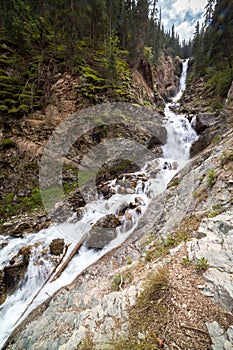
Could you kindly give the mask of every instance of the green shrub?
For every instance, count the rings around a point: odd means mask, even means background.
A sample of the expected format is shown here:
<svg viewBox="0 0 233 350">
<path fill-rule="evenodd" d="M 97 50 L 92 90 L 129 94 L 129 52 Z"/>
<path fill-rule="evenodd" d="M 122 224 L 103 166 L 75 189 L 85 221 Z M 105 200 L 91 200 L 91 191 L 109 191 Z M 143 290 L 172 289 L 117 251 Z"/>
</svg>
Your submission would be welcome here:
<svg viewBox="0 0 233 350">
<path fill-rule="evenodd" d="M 212 77 L 207 81 L 207 85 L 206 90 L 210 92 L 210 91 L 214 91 L 221 97 L 226 97 L 232 82 L 233 73 L 232 69 L 228 68 L 229 69 L 219 71 L 211 72 L 212 73 Z"/>
</svg>

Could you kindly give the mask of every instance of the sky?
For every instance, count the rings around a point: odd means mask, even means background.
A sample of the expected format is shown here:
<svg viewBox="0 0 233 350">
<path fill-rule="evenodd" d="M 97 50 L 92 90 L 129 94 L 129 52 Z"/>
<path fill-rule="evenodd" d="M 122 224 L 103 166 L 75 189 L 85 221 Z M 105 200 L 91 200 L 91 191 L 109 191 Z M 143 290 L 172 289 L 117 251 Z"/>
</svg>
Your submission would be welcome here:
<svg viewBox="0 0 233 350">
<path fill-rule="evenodd" d="M 202 19 L 203 14 L 205 11 L 204 9 L 207 3 L 207 0 L 158 0 L 158 8 L 161 8 L 162 12 L 162 22 L 164 25 L 165 29 L 171 29 L 172 25 L 175 24 L 175 31 L 180 35 L 180 41 L 184 40 L 188 40 L 193 34 L 195 30 L 195 26 L 197 21 Z"/>
</svg>

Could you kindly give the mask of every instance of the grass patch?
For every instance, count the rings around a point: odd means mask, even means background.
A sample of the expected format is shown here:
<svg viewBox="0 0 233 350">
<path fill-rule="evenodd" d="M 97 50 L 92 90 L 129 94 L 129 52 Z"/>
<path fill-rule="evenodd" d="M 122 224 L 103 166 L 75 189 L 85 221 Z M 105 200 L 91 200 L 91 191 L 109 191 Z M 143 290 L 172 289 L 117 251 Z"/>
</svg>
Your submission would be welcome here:
<svg viewBox="0 0 233 350">
<path fill-rule="evenodd" d="M 118 340 L 110 343 L 111 347 L 110 348 L 114 350 L 152 350 L 161 348 L 159 344 L 159 341 L 166 325 L 167 310 L 164 302 L 161 302 L 161 300 L 165 301 L 169 296 L 170 287 L 168 282 L 169 278 L 168 270 L 166 267 L 162 267 L 157 273 L 150 276 L 147 280 L 143 291 L 136 302 L 136 303 L 129 311 L 129 318 L 130 324 L 129 331 L 129 335 L 124 338 Z"/>
<path fill-rule="evenodd" d="M 189 258 L 187 257 L 189 256 L 187 256 L 183 258 L 181 264 L 183 266 L 188 266 L 190 263 L 191 262 Z"/>
<path fill-rule="evenodd" d="M 233 160 L 233 150 L 231 150 L 228 152 L 223 154 L 222 158 L 221 159 L 221 163 L 222 167 L 230 162 L 232 162 Z"/>
</svg>

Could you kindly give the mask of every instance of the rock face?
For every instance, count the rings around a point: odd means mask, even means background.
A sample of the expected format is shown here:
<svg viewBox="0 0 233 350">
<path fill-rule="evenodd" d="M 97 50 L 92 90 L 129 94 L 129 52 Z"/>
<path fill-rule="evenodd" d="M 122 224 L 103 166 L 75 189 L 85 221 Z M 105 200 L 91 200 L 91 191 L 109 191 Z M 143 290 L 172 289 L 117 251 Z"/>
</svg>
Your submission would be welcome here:
<svg viewBox="0 0 233 350">
<path fill-rule="evenodd" d="M 211 350 L 231 350 L 233 345 L 233 326 L 231 326 L 225 331 L 221 328 L 217 322 L 215 321 L 216 322 L 209 323 L 207 322 L 206 324 L 209 334 L 211 338 L 212 342 Z"/>
<path fill-rule="evenodd" d="M 155 92 L 155 96 L 158 96 L 158 101 L 160 96 L 162 97 L 165 102 L 171 101 L 171 98 L 174 97 L 178 90 L 179 86 L 179 79 L 181 75 L 182 71 L 182 63 L 181 59 L 177 58 L 175 60 L 169 56 L 161 56 L 159 59 L 159 63 L 154 74 L 154 80 L 156 81 Z"/>
<path fill-rule="evenodd" d="M 50 249 L 50 253 L 53 255 L 58 255 L 62 254 L 64 248 L 65 242 L 64 244 L 64 239 L 55 239 L 50 243 L 49 247 Z"/>
<path fill-rule="evenodd" d="M 94 226 L 92 228 L 84 244 L 88 247 L 91 248 L 97 249 L 101 249 L 108 244 L 115 238 L 117 237 L 116 227 L 120 224 L 120 222 L 118 218 L 114 215 L 113 214 L 109 214 L 98 220 Z"/>
<path fill-rule="evenodd" d="M 194 124 L 194 128 L 200 137 L 192 144 L 190 151 L 190 156 L 192 157 L 196 155 L 200 152 L 202 151 L 212 142 L 218 141 L 221 137 L 221 135 L 225 132 L 224 127 L 225 116 L 222 114 L 200 113 L 199 112 L 196 116 L 196 123 Z"/>
<path fill-rule="evenodd" d="M 190 257 L 196 261 L 203 257 L 208 260 L 210 266 L 204 274 L 204 278 L 206 281 L 206 286 L 203 292 L 213 296 L 215 301 L 220 302 L 220 304 L 230 312 L 233 313 L 233 249 L 232 251 L 233 243 L 233 208 L 217 216 L 216 217 L 203 220 L 198 230 L 197 235 L 205 237 L 193 241 L 190 246 Z"/>
</svg>

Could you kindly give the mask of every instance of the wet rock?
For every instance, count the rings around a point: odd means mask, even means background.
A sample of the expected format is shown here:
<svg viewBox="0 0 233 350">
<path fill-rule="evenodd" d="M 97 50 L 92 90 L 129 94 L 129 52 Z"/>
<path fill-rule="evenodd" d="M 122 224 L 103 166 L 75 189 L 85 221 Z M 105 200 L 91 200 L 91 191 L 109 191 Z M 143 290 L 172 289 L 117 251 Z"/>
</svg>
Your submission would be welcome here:
<svg viewBox="0 0 233 350">
<path fill-rule="evenodd" d="M 92 228 L 85 242 L 85 245 L 90 248 L 99 249 L 101 249 L 112 241 L 117 235 L 116 228 L 120 223 L 119 219 L 114 215 L 113 214 L 109 214 L 98 220 Z"/>
<path fill-rule="evenodd" d="M 96 181 L 97 185 L 99 185 L 104 182 L 111 180 L 112 180 L 122 174 L 135 172 L 140 170 L 140 166 L 131 162 L 132 161 L 126 160 L 115 160 L 103 165 L 103 166 L 101 170 L 97 175 Z"/>
<path fill-rule="evenodd" d="M 172 99 L 176 94 L 178 90 L 177 86 L 173 85 L 166 87 L 166 89 L 164 93 L 164 97 L 166 102 L 168 102 L 172 101 Z"/>
<path fill-rule="evenodd" d="M 73 210 L 75 211 L 80 208 L 85 206 L 86 202 L 82 195 L 80 190 L 77 190 L 77 191 L 69 196 L 68 201 L 70 205 L 71 205 Z"/>
<path fill-rule="evenodd" d="M 1 249 L 8 245 L 8 241 L 4 240 L 3 239 L 0 243 L 0 249 Z"/>
<path fill-rule="evenodd" d="M 196 121 L 194 127 L 194 128 L 198 134 L 199 134 L 203 133 L 206 129 L 216 124 L 216 116 L 212 114 L 208 113 L 199 113 L 196 117 Z"/>
<path fill-rule="evenodd" d="M 16 225 L 16 226 L 11 233 L 11 236 L 16 237 L 20 237 L 25 233 L 27 233 L 31 230 L 32 226 L 27 222 L 20 222 L 20 223 Z"/>
<path fill-rule="evenodd" d="M 30 247 L 25 247 L 21 248 L 17 255 L 16 255 L 9 261 L 9 265 L 5 266 L 3 270 L 0 271 L 0 304 L 4 302 L 8 294 L 13 294 L 14 292 L 18 287 L 20 283 L 23 279 L 27 270 L 27 267 L 29 263 L 30 259 L 31 251 L 31 247 L 29 246 Z"/>
<path fill-rule="evenodd" d="M 123 216 L 128 207 L 128 203 L 127 202 L 123 202 L 125 203 L 122 203 L 119 207 L 117 211 L 118 215 L 119 216 Z"/>
<path fill-rule="evenodd" d="M 63 253 L 65 242 L 64 244 L 64 239 L 55 239 L 50 243 L 49 247 L 50 249 L 50 254 L 55 255 L 59 255 Z"/>
<path fill-rule="evenodd" d="M 199 138 L 191 145 L 190 152 L 190 157 L 192 157 L 196 155 L 205 149 L 211 142 L 216 135 L 216 132 L 210 132 L 199 136 Z"/>
<path fill-rule="evenodd" d="M 109 198 L 110 191 L 110 187 L 109 186 L 105 184 L 106 185 L 101 186 L 98 188 L 98 192 L 102 193 L 102 194 L 106 199 Z"/>
</svg>

